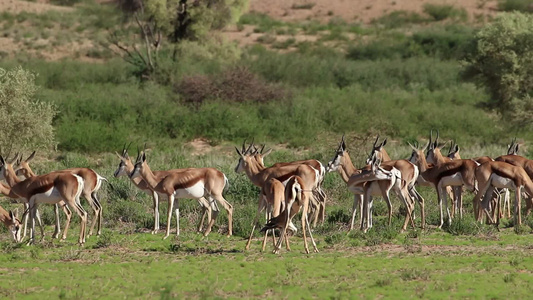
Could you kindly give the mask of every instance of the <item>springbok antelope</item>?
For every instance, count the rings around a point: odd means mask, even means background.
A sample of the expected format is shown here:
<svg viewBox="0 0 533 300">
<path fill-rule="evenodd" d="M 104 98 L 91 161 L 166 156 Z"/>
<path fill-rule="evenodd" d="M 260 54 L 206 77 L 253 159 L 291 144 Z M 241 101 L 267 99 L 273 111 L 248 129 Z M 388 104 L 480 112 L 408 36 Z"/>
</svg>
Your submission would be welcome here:
<svg viewBox="0 0 533 300">
<path fill-rule="evenodd" d="M 349 191 L 354 194 L 354 201 L 350 229 L 353 229 L 357 207 L 359 207 L 361 212 L 361 229 L 366 230 L 372 227 L 372 216 L 371 212 L 372 204 L 372 196 L 382 196 L 385 200 L 389 209 L 388 220 L 388 224 L 391 225 L 392 215 L 392 205 L 390 201 L 390 191 L 392 188 L 406 206 L 407 210 L 406 220 L 402 230 L 406 229 L 408 221 L 411 217 L 412 208 L 410 195 L 407 189 L 415 180 L 417 176 L 414 165 L 406 161 L 397 161 L 382 162 L 380 167 L 389 168 L 385 170 L 394 169 L 397 162 L 401 168 L 410 168 L 412 172 L 410 175 L 406 173 L 406 178 L 398 178 L 395 176 L 388 180 L 381 180 L 369 182 L 369 186 L 365 187 L 364 182 L 359 181 L 360 177 L 357 175 L 364 171 L 355 167 L 352 162 L 346 147 L 345 141 L 343 136 L 338 148 L 334 157 L 328 164 L 327 172 L 337 171 L 347 184 Z M 364 219 L 368 225 L 364 228 Z M 365 194 L 366 199 L 362 198 Z"/>
<path fill-rule="evenodd" d="M 33 244 L 35 237 L 35 220 L 37 207 L 40 203 L 55 204 L 63 201 L 65 203 L 78 214 L 81 220 L 79 242 L 82 246 L 85 242 L 85 232 L 87 220 L 87 214 L 80 203 L 79 198 L 83 190 L 83 180 L 80 176 L 66 172 L 54 172 L 43 175 L 28 178 L 22 181 L 18 179 L 11 165 L 7 165 L 6 171 L 10 174 L 10 178 L 14 179 L 16 183 L 10 187 L 0 186 L 0 192 L 10 198 L 15 199 L 21 198 L 29 203 L 29 210 L 31 223 L 30 238 L 28 244 Z M 67 219 L 62 239 L 66 239 L 66 237 L 70 223 L 70 219 Z M 0 155 L 0 161 L 5 167 L 6 165 L 4 160 Z M 41 236 L 45 235 L 41 226 Z"/>
<path fill-rule="evenodd" d="M 516 166 L 522 167 L 530 178 L 531 180 L 533 177 L 533 160 L 530 160 L 524 157 L 518 155 L 510 154 L 511 155 L 506 155 L 500 156 L 494 159 L 496 161 L 502 161 L 510 164 Z M 532 208 L 533 210 L 533 201 L 530 200 L 533 195 L 529 195 L 528 199 L 529 199 L 526 203 L 526 215 L 530 215 Z"/>
<path fill-rule="evenodd" d="M 451 224 L 451 217 L 447 202 L 447 195 L 445 191 L 445 186 L 464 186 L 471 190 L 476 190 L 475 177 L 475 169 L 478 165 L 475 161 L 464 159 L 447 162 L 437 166 L 429 167 L 424 152 L 427 148 L 429 143 L 421 149 L 419 149 L 410 144 L 413 151 L 410 160 L 417 165 L 420 171 L 420 175 L 424 181 L 429 182 L 432 186 L 436 188 L 438 199 L 440 214 L 440 223 L 439 228 L 441 228 L 444 223 L 443 214 L 443 201 L 445 206 L 448 218 L 448 224 Z"/>
<path fill-rule="evenodd" d="M 15 242 L 18 243 L 22 240 L 21 233 L 22 222 L 17 218 L 17 214 L 11 211 L 7 211 L 2 207 L 0 205 L 0 221 L 7 227 L 11 234 Z M 1 189 L 3 188 L 7 189 L 9 188 L 1 184 L 0 190 Z"/>
<path fill-rule="evenodd" d="M 103 181 L 107 181 L 108 180 L 89 168 L 70 168 L 68 169 L 59 170 L 56 172 L 68 172 L 79 176 L 84 180 L 84 186 L 82 195 L 87 201 L 91 207 L 94 213 L 94 216 L 91 225 L 89 229 L 88 236 L 92 235 L 96 223 L 98 223 L 97 230 L 97 235 L 101 235 L 102 215 L 102 206 L 98 198 L 97 193 L 101 187 Z M 26 160 L 18 162 L 19 167 L 15 170 L 16 176 L 22 176 L 25 178 L 36 176 L 29 165 L 29 163 L 33 158 L 35 154 L 35 150 Z M 56 218 L 58 218 L 57 207 L 55 208 L 56 214 Z"/>
<path fill-rule="evenodd" d="M 325 220 L 325 215 L 326 195 L 322 188 L 322 184 L 325 178 L 326 171 L 324 166 L 320 161 L 313 159 L 309 159 L 307 160 L 301 160 L 289 162 L 279 162 L 272 165 L 272 167 L 280 167 L 288 165 L 297 165 L 304 164 L 310 166 L 318 172 L 318 183 L 316 188 L 313 192 L 313 198 L 310 200 L 309 213 L 313 215 L 313 227 L 316 227 L 318 220 L 323 224 Z M 264 157 L 268 156 L 271 152 L 272 148 L 264 152 L 265 145 L 262 145 L 261 149 L 256 148 L 250 154 L 265 168 Z M 241 152 L 245 153 L 245 145 L 244 142 Z"/>
<path fill-rule="evenodd" d="M 436 138 L 432 142 L 432 131 L 430 132 L 429 145 L 426 152 L 426 160 L 428 164 L 438 166 L 451 161 L 461 159 L 461 158 L 458 152 L 459 150 L 458 145 L 453 160 L 451 157 L 442 155 L 442 150 L 446 144 L 439 145 L 439 130 L 437 130 L 437 134 Z M 446 189 L 447 194 L 449 195 L 452 203 L 452 209 L 450 214 L 453 219 L 457 211 L 461 219 L 463 215 L 462 192 L 462 186 L 447 186 Z M 452 144 L 450 147 L 450 152 L 452 149 Z"/>
<path fill-rule="evenodd" d="M 282 230 L 280 237 L 272 253 L 279 253 L 283 241 L 285 238 L 287 249 L 290 252 L 289 240 L 286 232 L 293 217 L 301 210 L 302 214 L 301 221 L 305 252 L 309 255 L 309 250 L 307 242 L 306 229 L 308 229 L 315 252 L 319 252 L 311 232 L 309 225 L 307 210 L 309 206 L 309 200 L 308 195 L 305 191 L 305 183 L 303 179 L 297 175 L 293 175 L 288 180 L 284 189 L 285 201 L 285 210 L 280 214 L 270 219 L 268 223 L 261 229 L 261 232 L 271 230 L 277 228 Z"/>
<path fill-rule="evenodd" d="M 3 159 L 0 165 L 0 179 L 5 180 L 8 185 L 7 188 L 15 185 L 20 181 L 13 170 L 13 165 L 18 163 L 18 154 L 16 154 L 11 160 Z M 60 232 L 60 222 L 58 210 L 58 205 L 55 203 L 54 208 L 56 218 L 55 227 L 54 233 L 52 237 L 57 238 Z M 25 239 L 28 225 L 29 214 L 24 214 L 23 217 L 24 226 L 23 227 L 23 231 L 21 239 Z M 44 230 L 40 215 L 38 210 L 36 210 L 36 218 L 42 234 Z M 29 210 L 29 203 L 26 199 L 22 198 L 18 198 L 19 202 L 21 202 L 24 206 L 24 210 L 27 211 Z M 71 211 L 61 202 L 64 211 L 67 217 L 67 220 L 70 220 L 71 215 Z"/>
<path fill-rule="evenodd" d="M 475 170 L 475 175 L 478 183 L 479 191 L 475 196 L 474 201 L 479 201 L 483 198 L 481 205 L 482 209 L 487 215 L 491 223 L 495 223 L 489 212 L 490 197 L 494 188 L 503 188 L 515 190 L 515 225 L 521 225 L 521 192 L 523 187 L 526 193 L 531 197 L 533 194 L 533 183 L 529 176 L 523 168 L 519 166 L 512 165 L 508 163 L 500 161 L 485 162 Z M 478 213 L 478 221 L 481 221 L 481 213 Z M 529 198 L 529 202 L 531 202 L 531 198 Z M 495 208 L 500 206 L 496 205 Z"/>
<path fill-rule="evenodd" d="M 160 200 L 168 200 L 164 198 L 160 199 L 158 193 L 150 189 L 149 185 L 140 177 L 130 178 L 129 176 L 134 168 L 134 164 L 129 156 L 127 152 L 127 148 L 124 146 L 121 154 L 116 153 L 120 160 L 117 170 L 114 173 L 114 177 L 127 176 L 134 185 L 142 191 L 151 196 L 153 200 L 154 220 L 154 227 L 151 233 L 156 235 L 160 228 L 159 205 Z M 206 199 L 202 199 L 198 201 L 201 205 L 203 213 L 202 217 L 197 229 L 197 232 L 201 232 L 203 227 L 204 220 L 207 215 L 207 210 L 208 204 Z M 152 171 L 157 178 L 161 178 L 169 174 L 166 172 L 181 172 L 189 169 L 175 169 L 167 171 Z M 207 220 L 208 224 L 211 220 Z M 179 223 L 178 225 L 178 231 L 179 229 Z"/>
<path fill-rule="evenodd" d="M 376 157 L 381 160 L 381 161 L 384 166 L 391 165 L 397 168 L 402 174 L 402 180 L 406 180 L 409 195 L 411 198 L 411 200 L 416 199 L 420 207 L 421 213 L 421 228 L 425 228 L 425 200 L 416 189 L 415 185 L 418 181 L 419 171 L 417 167 L 409 161 L 405 160 L 392 160 L 384 147 L 387 142 L 386 137 L 382 142 L 378 144 L 379 134 L 375 140 L 370 153 L 367 159 L 367 164 L 370 164 L 373 158 Z M 414 219 L 414 205 L 412 211 Z"/>
<path fill-rule="evenodd" d="M 304 193 L 308 193 L 308 199 L 310 199 L 312 193 L 316 188 L 318 184 L 318 171 L 310 166 L 303 164 L 286 165 L 277 167 L 271 167 L 265 168 L 263 164 L 253 157 L 251 150 L 253 145 L 250 146 L 242 151 L 235 147 L 236 152 L 240 157 L 237 165 L 235 168 L 235 173 L 245 173 L 254 185 L 258 186 L 261 190 L 258 203 L 258 208 L 248 243 L 246 249 L 249 249 L 250 240 L 253 235 L 260 213 L 262 212 L 264 208 L 269 208 L 267 211 L 267 219 L 268 217 L 268 211 L 273 211 L 266 197 L 265 183 L 271 179 L 276 179 L 285 184 L 292 174 L 300 176 L 308 188 Z"/>
<path fill-rule="evenodd" d="M 206 207 L 209 222 L 203 236 L 207 236 L 210 232 L 219 210 L 216 204 L 215 200 L 223 206 L 228 214 L 228 236 L 232 236 L 232 226 L 233 206 L 223 198 L 222 193 L 228 182 L 226 176 L 221 172 L 214 168 L 193 168 L 183 169 L 179 172 L 168 171 L 166 175 L 158 177 L 153 173 L 146 161 L 146 155 L 144 151 L 138 155 L 134 168 L 129 177 L 133 179 L 140 176 L 148 185 L 150 189 L 161 195 L 167 196 L 168 202 L 167 224 L 166 233 L 163 239 L 166 239 L 170 234 L 170 229 L 174 200 L 181 198 L 190 198 L 197 199 L 202 206 Z M 179 235 L 179 210 L 176 208 L 177 228 L 176 235 Z M 180 206 L 177 203 L 176 207 Z"/>
</svg>

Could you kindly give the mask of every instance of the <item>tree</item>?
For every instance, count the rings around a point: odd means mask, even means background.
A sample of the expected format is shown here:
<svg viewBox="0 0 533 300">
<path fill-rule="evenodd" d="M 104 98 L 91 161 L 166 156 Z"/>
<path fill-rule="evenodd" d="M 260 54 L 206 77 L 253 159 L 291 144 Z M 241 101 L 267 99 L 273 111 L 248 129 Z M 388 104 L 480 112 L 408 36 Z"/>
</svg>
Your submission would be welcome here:
<svg viewBox="0 0 533 300">
<path fill-rule="evenodd" d="M 525 125 L 533 122 L 533 15 L 515 12 L 503 14 L 484 27 L 476 34 L 474 51 L 466 57 L 467 66 L 464 74 L 465 78 L 473 80 L 486 89 L 491 95 L 491 100 L 486 105 L 490 108 L 495 109 L 505 118 L 510 118 L 519 125 Z"/>
<path fill-rule="evenodd" d="M 0 68 L 0 118 L 2 121 L 2 128 L 0 131 L 0 144 L 3 151 L 7 148 L 19 151 L 26 150 L 33 150 L 37 148 L 45 149 L 55 146 L 54 133 L 52 123 L 53 118 L 56 114 L 56 110 L 51 104 L 38 101 L 35 97 L 35 93 L 37 90 L 35 83 L 35 75 L 30 72 L 19 67 L 11 70 L 5 70 Z"/>
<path fill-rule="evenodd" d="M 177 61 L 177 45 L 184 40 L 201 40 L 207 38 L 210 31 L 224 28 L 228 24 L 237 20 L 248 5 L 248 0 L 121 0 L 118 5 L 128 18 L 123 28 L 115 31 L 111 34 L 110 42 L 124 53 L 124 59 L 130 63 L 140 68 L 139 74 L 148 78 L 158 67 L 158 57 L 164 44 L 169 44 L 173 61 Z M 134 21 L 136 30 L 132 31 L 130 19 Z"/>
</svg>

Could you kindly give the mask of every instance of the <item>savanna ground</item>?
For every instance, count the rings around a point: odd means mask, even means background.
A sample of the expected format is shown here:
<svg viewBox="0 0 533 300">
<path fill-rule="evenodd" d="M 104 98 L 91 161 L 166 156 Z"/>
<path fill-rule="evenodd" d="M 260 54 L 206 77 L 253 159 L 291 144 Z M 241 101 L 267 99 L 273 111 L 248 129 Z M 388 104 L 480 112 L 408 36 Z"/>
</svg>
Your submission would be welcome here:
<svg viewBox="0 0 533 300">
<path fill-rule="evenodd" d="M 265 164 L 313 157 L 325 163 L 332 157 L 342 134 L 346 134 L 347 145 L 355 165 L 362 164 L 377 133 L 390 138 L 386 148 L 394 159 L 410 157 L 407 142 L 424 141 L 430 129 L 440 129 L 442 140 L 455 139 L 461 146 L 461 157 L 504 155 L 507 143 L 516 135 L 523 145 L 522 154 L 528 156 L 527 146 L 533 135 L 526 129 L 513 127 L 480 104 L 490 98 L 484 91 L 461 77 L 463 56 L 475 31 L 503 10 L 498 1 L 253 1 L 238 23 L 221 32 L 230 42 L 215 38 L 206 45 L 186 42 L 181 50 L 179 64 L 164 69 L 159 80 L 138 82 L 135 68 L 117 58 L 116 50 L 105 41 L 120 19 L 109 2 L 77 1 L 1 1 L 1 67 L 8 68 L 18 65 L 37 73 L 38 99 L 54 104 L 60 110 L 53 123 L 58 144 L 56 151 L 39 151 L 32 164 L 37 174 L 70 167 L 90 167 L 109 179 L 112 186 L 103 186 L 100 197 L 104 207 L 104 235 L 90 238 L 82 248 L 74 244 L 80 227 L 75 216 L 66 242 L 51 240 L 53 219 L 50 207 L 41 206 L 47 238 L 34 246 L 14 245 L 3 226 L 0 230 L 0 295 L 5 298 L 365 298 L 527 298 L 533 290 L 533 217 L 524 218 L 524 225 L 514 230 L 512 221 L 504 220 L 499 230 L 492 226 L 476 224 L 472 219 L 471 194 L 466 193 L 466 217 L 439 230 L 435 191 L 427 188 L 419 188 L 426 201 L 428 228 L 399 233 L 402 211 L 399 202 L 393 199 L 394 215 L 392 227 L 385 226 L 386 206 L 379 199 L 375 205 L 375 227 L 366 234 L 347 230 L 351 214 L 352 197 L 337 174 L 328 174 L 324 186 L 328 199 L 326 223 L 313 230 L 320 253 L 304 254 L 300 233 L 292 239 L 292 252 L 273 256 L 271 243 L 263 254 L 260 250 L 261 236 L 256 232 L 250 251 L 243 250 L 256 211 L 258 190 L 244 175 L 233 172 L 238 158 L 233 148 L 252 138 L 274 149 Z M 227 175 L 231 184 L 224 197 L 234 205 L 234 236 L 225 238 L 227 219 L 225 212 L 220 213 L 213 232 L 206 238 L 193 232 L 200 213 L 194 201 L 180 200 L 182 235 L 162 240 L 162 234 L 150 235 L 153 219 L 150 197 L 134 188 L 126 179 L 111 176 L 119 162 L 113 152 L 133 141 L 129 155 L 135 157 L 136 147 L 148 142 L 148 160 L 153 169 L 188 167 L 217 167 Z M 162 228 L 166 221 L 166 202 L 161 203 Z M 12 209 L 18 207 L 5 199 L 1 206 Z M 202 94 L 206 87 L 219 97 Z"/>
</svg>

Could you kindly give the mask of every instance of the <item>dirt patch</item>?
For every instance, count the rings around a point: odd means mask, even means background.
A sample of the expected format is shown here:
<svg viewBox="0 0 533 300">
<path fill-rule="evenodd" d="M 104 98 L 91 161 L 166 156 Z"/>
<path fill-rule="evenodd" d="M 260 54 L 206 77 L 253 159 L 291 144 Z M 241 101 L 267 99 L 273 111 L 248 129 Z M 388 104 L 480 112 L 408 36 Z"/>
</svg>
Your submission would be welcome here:
<svg viewBox="0 0 533 300">
<path fill-rule="evenodd" d="M 54 5 L 46 3 L 46 1 L 38 2 L 34 2 L 14 0 L 0 0 L 0 11 L 4 12 L 8 12 L 13 14 L 17 14 L 22 12 L 35 13 L 42 13 L 51 10 L 64 11 L 68 12 L 73 10 L 73 8 Z"/>
<path fill-rule="evenodd" d="M 456 7 L 463 7 L 468 13 L 470 17 L 481 14 L 484 15 L 493 15 L 496 11 L 497 1 L 473 0 L 414 0 L 408 1 L 386 0 L 338 0 L 334 1 L 328 0 L 272 0 L 268 1 L 258 0 L 252 0 L 250 6 L 250 11 L 266 14 L 273 18 L 286 21 L 318 20 L 322 22 L 327 22 L 333 18 L 341 18 L 348 22 L 360 22 L 367 23 L 381 16 L 396 10 L 400 10 L 411 11 L 421 13 L 423 10 L 423 5 L 427 3 L 452 5 Z"/>
</svg>

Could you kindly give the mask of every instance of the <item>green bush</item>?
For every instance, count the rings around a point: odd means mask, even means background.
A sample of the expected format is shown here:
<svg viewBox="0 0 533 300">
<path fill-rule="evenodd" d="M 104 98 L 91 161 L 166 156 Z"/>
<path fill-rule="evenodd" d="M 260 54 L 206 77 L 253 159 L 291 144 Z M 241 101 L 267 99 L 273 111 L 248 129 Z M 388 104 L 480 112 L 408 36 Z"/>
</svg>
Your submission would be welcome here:
<svg viewBox="0 0 533 300">
<path fill-rule="evenodd" d="M 9 70 L 0 69 L 0 117 L 3 125 L 0 134 L 0 143 L 4 149 L 8 147 L 12 149 L 22 150 L 25 149 L 48 149 L 55 146 L 55 139 L 52 124 L 52 120 L 56 113 L 56 109 L 53 105 L 37 100 L 35 95 L 38 88 L 35 83 L 35 74 L 20 67 Z"/>
<path fill-rule="evenodd" d="M 451 5 L 426 3 L 423 7 L 424 12 L 431 16 L 435 21 L 441 21 L 447 19 L 451 19 L 455 20 L 466 21 L 468 17 L 467 11 L 463 8 L 456 8 Z"/>
<path fill-rule="evenodd" d="M 530 13 L 533 12 L 533 1 L 531 0 L 502 0 L 498 1 L 498 9 L 502 11 L 506 11 L 509 12 L 513 11 L 528 12 Z"/>
<path fill-rule="evenodd" d="M 400 26 L 405 26 L 413 24 L 419 24 L 424 23 L 428 21 L 428 19 L 419 14 L 415 12 L 406 11 L 402 10 L 396 10 L 388 14 L 382 16 L 372 21 L 373 24 L 379 24 L 387 28 L 396 28 Z"/>
<path fill-rule="evenodd" d="M 476 45 L 467 57 L 467 67 L 464 73 L 464 78 L 472 80 L 487 90 L 491 96 L 490 101 L 484 102 L 488 107 L 497 109 L 501 115 L 512 121 L 518 128 L 532 123 L 533 103 L 533 62 L 533 15 L 515 12 L 502 14 L 493 22 L 482 28 L 476 35 Z"/>
</svg>

